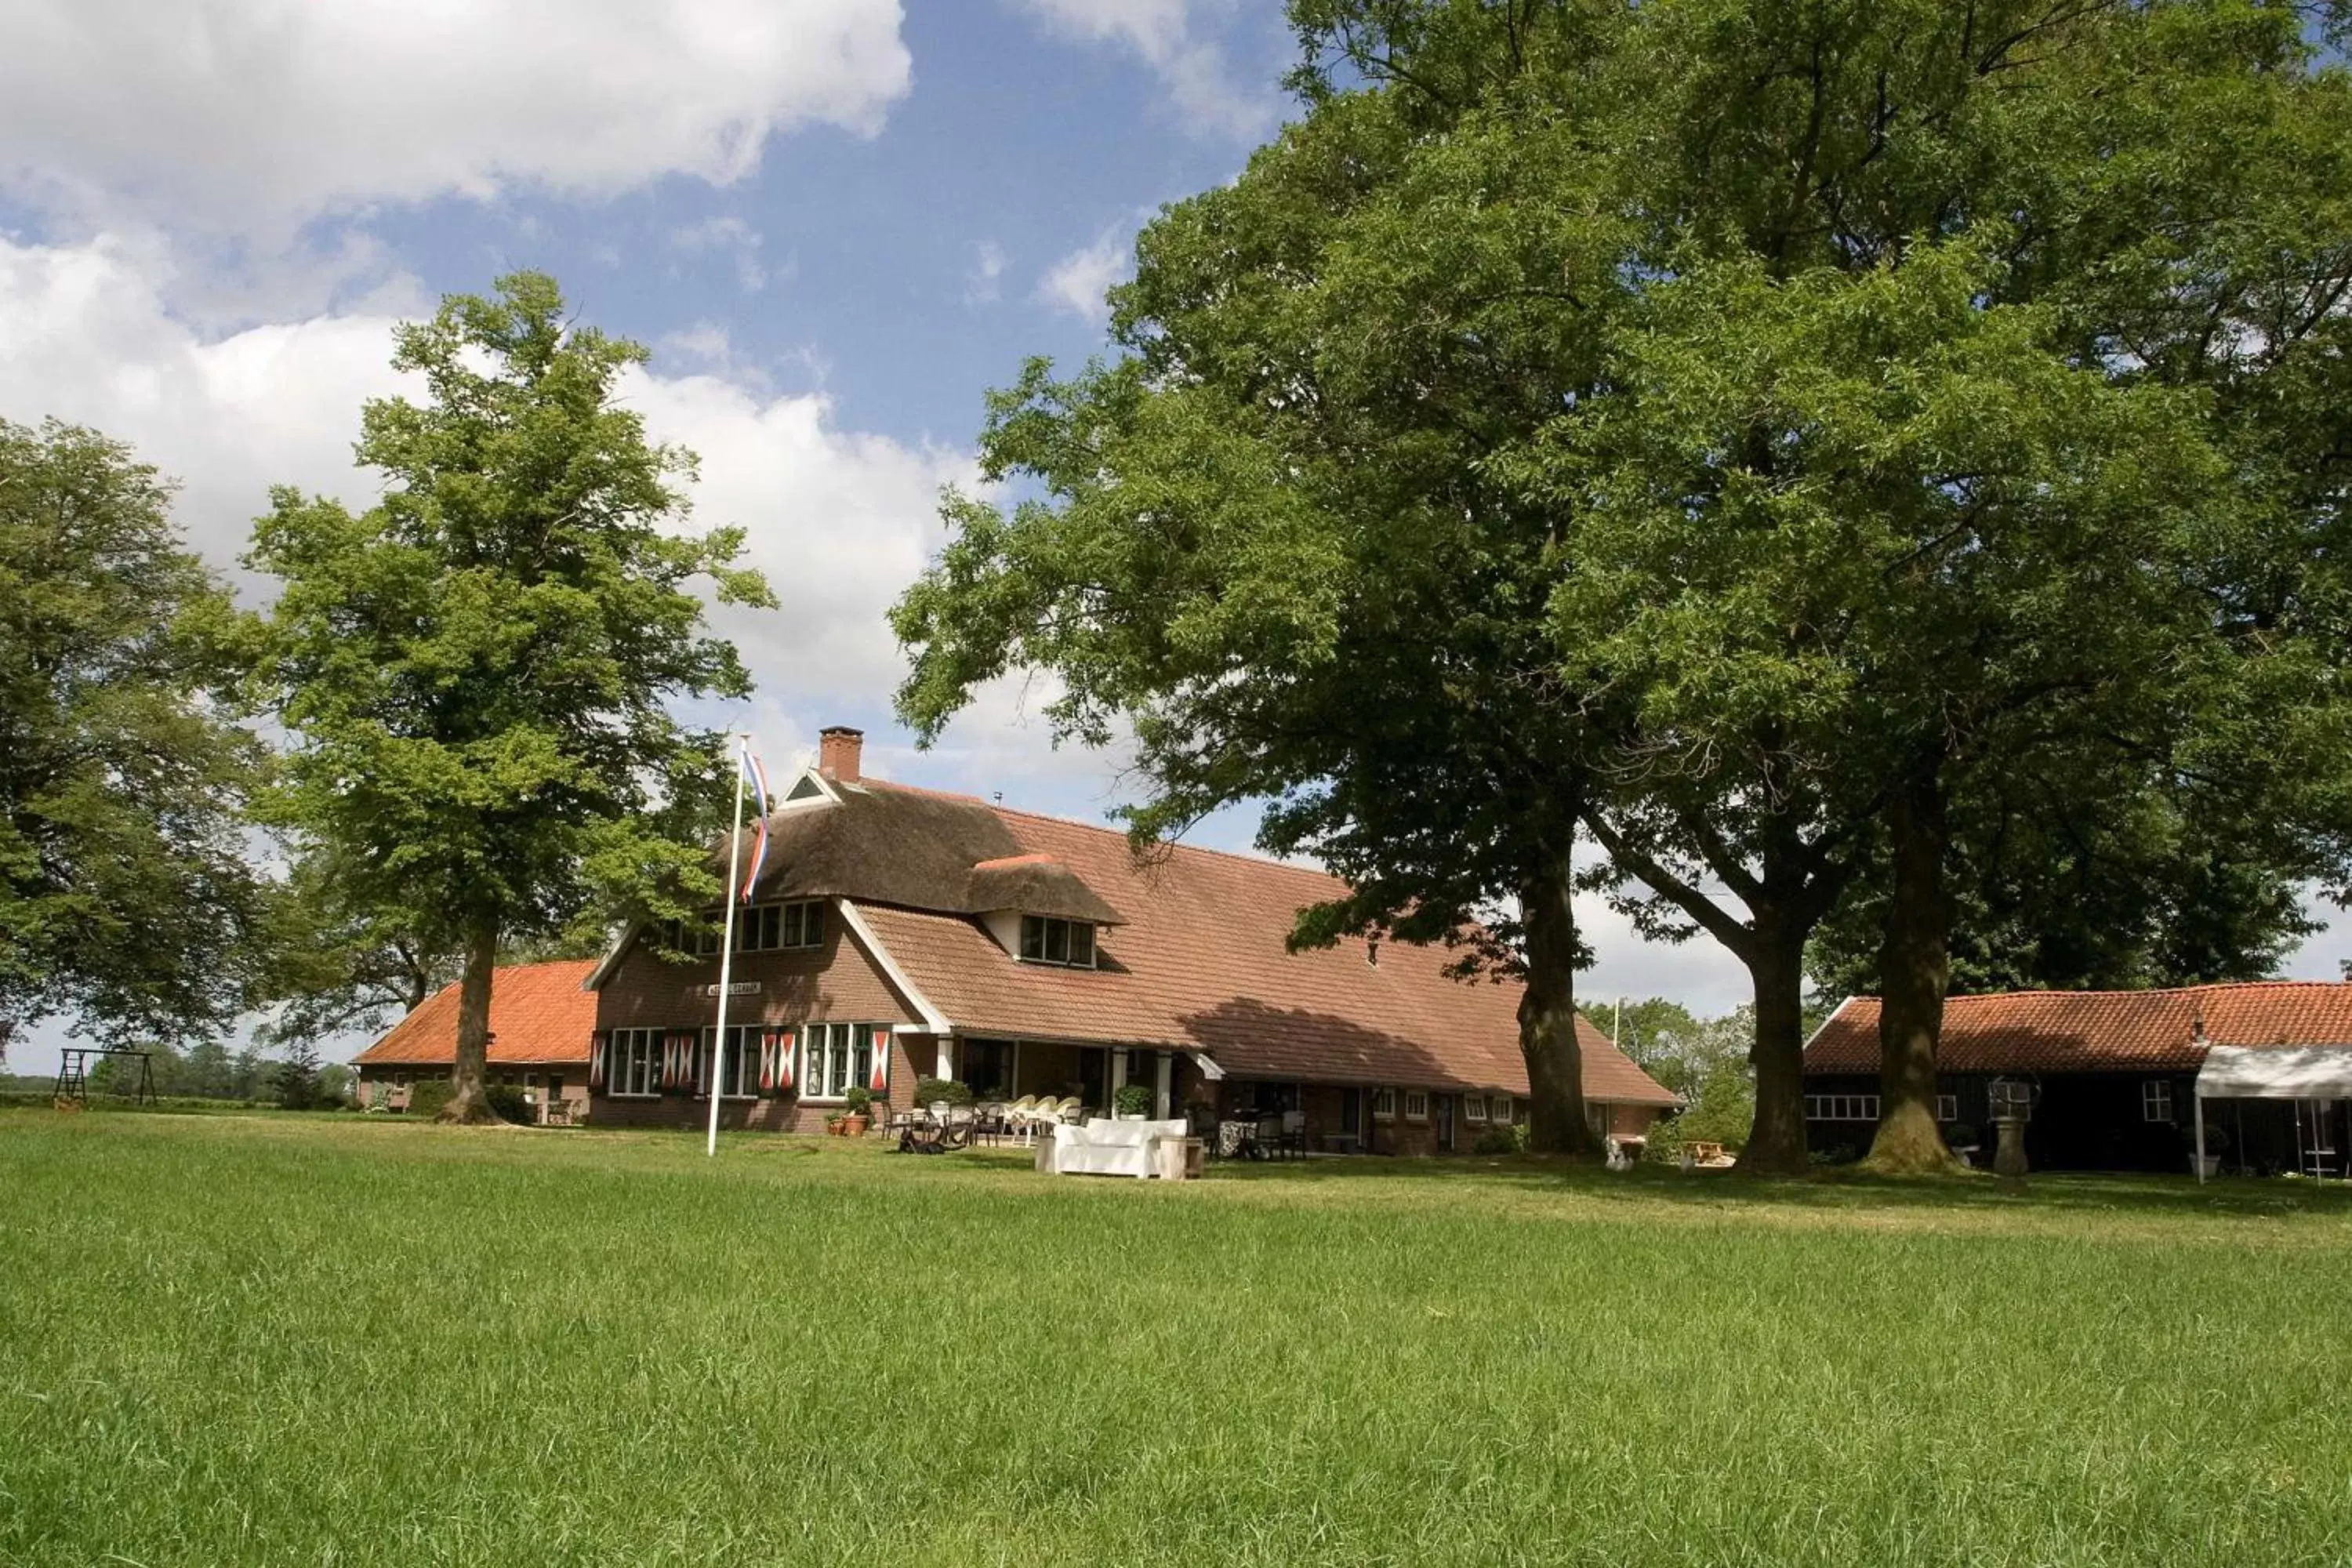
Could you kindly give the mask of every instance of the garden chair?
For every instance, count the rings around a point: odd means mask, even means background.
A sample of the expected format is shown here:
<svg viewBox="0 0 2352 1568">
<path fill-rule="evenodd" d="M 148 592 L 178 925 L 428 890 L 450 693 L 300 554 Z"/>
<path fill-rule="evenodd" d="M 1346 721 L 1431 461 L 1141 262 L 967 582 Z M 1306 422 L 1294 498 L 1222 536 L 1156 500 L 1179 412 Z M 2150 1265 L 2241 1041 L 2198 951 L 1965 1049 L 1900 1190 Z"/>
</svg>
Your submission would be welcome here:
<svg viewBox="0 0 2352 1568">
<path fill-rule="evenodd" d="M 1280 1142 L 1282 1152 L 1287 1157 L 1303 1158 L 1307 1151 L 1306 1121 L 1303 1111 L 1292 1110 L 1282 1113 Z"/>
<path fill-rule="evenodd" d="M 1082 1120 L 1082 1105 L 1078 1098 L 1073 1096 L 1063 1099 L 1055 1108 L 1056 1121 L 1075 1125 Z"/>
</svg>

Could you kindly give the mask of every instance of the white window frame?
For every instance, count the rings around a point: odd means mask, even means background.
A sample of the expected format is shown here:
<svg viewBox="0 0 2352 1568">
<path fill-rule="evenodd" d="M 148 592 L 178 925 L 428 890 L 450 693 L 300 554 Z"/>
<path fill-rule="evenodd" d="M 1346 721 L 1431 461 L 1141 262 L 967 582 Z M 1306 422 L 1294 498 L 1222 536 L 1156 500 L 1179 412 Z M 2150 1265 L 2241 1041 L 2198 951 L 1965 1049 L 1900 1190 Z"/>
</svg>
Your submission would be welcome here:
<svg viewBox="0 0 2352 1568">
<path fill-rule="evenodd" d="M 722 1096 L 727 1100 L 755 1100 L 762 1097 L 759 1089 L 760 1054 L 766 1026 L 757 1025 L 730 1025 L 730 1046 L 727 1058 L 727 1070 L 738 1086 Z M 708 1099 L 716 1033 L 715 1026 L 706 1026 L 699 1032 L 694 1080 L 697 1085 L 696 1099 Z"/>
<path fill-rule="evenodd" d="M 1811 1121 L 1850 1122 L 1876 1122 L 1881 1116 L 1881 1097 L 1874 1093 L 1863 1094 L 1818 1094 L 1806 1096 L 1806 1120 Z"/>
<path fill-rule="evenodd" d="M 632 1028 L 609 1030 L 606 1042 L 605 1094 L 614 1099 L 652 1100 L 661 1098 L 660 1073 L 663 1046 L 667 1030 L 655 1028 Z M 622 1087 L 628 1081 L 632 1067 L 643 1068 L 640 1078 L 651 1087 L 639 1089 Z M 634 1054 L 641 1046 L 642 1055 Z"/>
<path fill-rule="evenodd" d="M 1470 1094 L 1464 1097 L 1464 1118 L 1466 1122 L 1485 1122 L 1487 1119 L 1487 1100 L 1485 1095 Z"/>
<path fill-rule="evenodd" d="M 1373 1121 L 1377 1122 L 1393 1122 L 1397 1116 L 1396 1089 L 1383 1087 L 1373 1089 L 1371 1112 Z"/>
<path fill-rule="evenodd" d="M 1024 913 L 1020 918 L 1019 942 L 1016 955 L 1018 962 L 1059 967 L 1093 969 L 1098 966 L 1098 934 L 1093 922 Z M 1061 933 L 1063 956 L 1059 958 L 1050 956 L 1056 930 Z M 1085 959 L 1082 963 L 1073 956 L 1078 944 L 1080 931 L 1084 933 Z M 1036 952 L 1031 952 L 1033 928 L 1036 934 Z"/>
<path fill-rule="evenodd" d="M 1496 1125 L 1516 1125 L 1516 1097 L 1505 1095 L 1490 1096 L 1488 1121 Z"/>
<path fill-rule="evenodd" d="M 1410 1122 L 1425 1122 L 1429 1120 L 1430 1098 L 1427 1090 L 1408 1089 L 1404 1091 L 1402 1106 L 1404 1120 Z"/>
<path fill-rule="evenodd" d="M 2177 1125 L 2176 1101 L 2170 1079 L 2150 1079 L 2142 1082 L 2142 1108 L 2144 1122 L 2154 1124 Z"/>
<path fill-rule="evenodd" d="M 827 1104 L 845 1102 L 849 1087 L 870 1087 L 875 1025 L 828 1021 L 800 1024 L 796 1031 L 794 1079 L 803 1103 Z M 843 1077 L 832 1076 L 837 1067 Z"/>
<path fill-rule="evenodd" d="M 1937 1117 L 1939 1122 L 1950 1123 L 1958 1121 L 1958 1096 L 1955 1093 L 1937 1093 Z"/>
</svg>

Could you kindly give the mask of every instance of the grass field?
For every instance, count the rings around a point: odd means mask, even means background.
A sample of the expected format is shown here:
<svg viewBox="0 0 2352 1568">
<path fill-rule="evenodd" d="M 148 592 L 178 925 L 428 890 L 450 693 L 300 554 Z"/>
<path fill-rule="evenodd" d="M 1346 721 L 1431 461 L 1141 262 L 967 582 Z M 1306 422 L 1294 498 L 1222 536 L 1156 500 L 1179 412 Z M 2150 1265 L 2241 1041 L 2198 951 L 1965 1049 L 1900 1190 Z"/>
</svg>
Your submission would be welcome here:
<svg viewBox="0 0 2352 1568">
<path fill-rule="evenodd" d="M 2352 1562 L 2352 1204 L 2305 1186 L 2040 1178 L 2020 1197 L 1981 1183 L 1916 1190 L 1559 1172 L 1519 1163 L 1328 1163 L 1231 1172 L 1190 1186 L 1037 1177 L 1014 1155 L 915 1160 L 824 1141 L 740 1139 L 711 1163 L 683 1135 L 447 1131 L 372 1120 L 0 1112 L 0 1563 L 498 1563 L 2263 1564 Z"/>
</svg>

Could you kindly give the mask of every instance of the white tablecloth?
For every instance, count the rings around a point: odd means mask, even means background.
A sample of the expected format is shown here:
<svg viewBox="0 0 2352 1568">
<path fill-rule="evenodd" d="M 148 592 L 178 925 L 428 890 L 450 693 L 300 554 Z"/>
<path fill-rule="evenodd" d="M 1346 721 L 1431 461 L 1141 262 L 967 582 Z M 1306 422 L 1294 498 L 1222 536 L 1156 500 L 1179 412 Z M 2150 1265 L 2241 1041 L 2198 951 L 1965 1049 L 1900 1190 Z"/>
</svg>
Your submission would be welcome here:
<svg viewBox="0 0 2352 1568">
<path fill-rule="evenodd" d="M 1052 1129 L 1052 1168 L 1055 1173 L 1097 1173 L 1147 1177 L 1154 1173 L 1151 1154 L 1153 1142 L 1160 1139 L 1182 1139 L 1188 1131 L 1182 1120 L 1127 1121 L 1097 1120 L 1082 1125 L 1066 1124 Z"/>
</svg>

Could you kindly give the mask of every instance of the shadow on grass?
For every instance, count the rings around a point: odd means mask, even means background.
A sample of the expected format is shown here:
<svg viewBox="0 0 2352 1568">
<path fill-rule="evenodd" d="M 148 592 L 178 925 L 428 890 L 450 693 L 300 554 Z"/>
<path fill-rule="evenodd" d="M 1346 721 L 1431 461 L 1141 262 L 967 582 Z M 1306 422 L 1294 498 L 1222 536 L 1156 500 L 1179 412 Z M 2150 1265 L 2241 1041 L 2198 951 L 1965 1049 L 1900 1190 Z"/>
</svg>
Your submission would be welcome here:
<svg viewBox="0 0 2352 1568">
<path fill-rule="evenodd" d="M 1301 1184 L 1313 1186 L 1370 1179 L 1508 1185 L 1532 1192 L 1574 1191 L 1582 1196 L 1699 1205 L 1714 1207 L 1755 1205 L 1825 1211 L 1898 1208 L 1969 1212 L 2126 1210 L 2154 1215 L 2322 1214 L 2352 1216 L 2352 1184 L 2293 1178 L 2219 1178 L 2201 1186 L 2187 1175 L 2058 1172 L 2032 1174 L 2021 1184 L 2005 1184 L 1989 1173 L 1904 1179 L 1832 1170 L 1803 1177 L 1748 1177 L 1733 1171 L 1688 1172 L 1645 1163 L 1621 1173 L 1570 1161 L 1519 1156 L 1454 1159 L 1329 1158 L 1286 1162 L 1213 1162 L 1208 1173 L 1213 1180 L 1255 1184 Z"/>
</svg>

